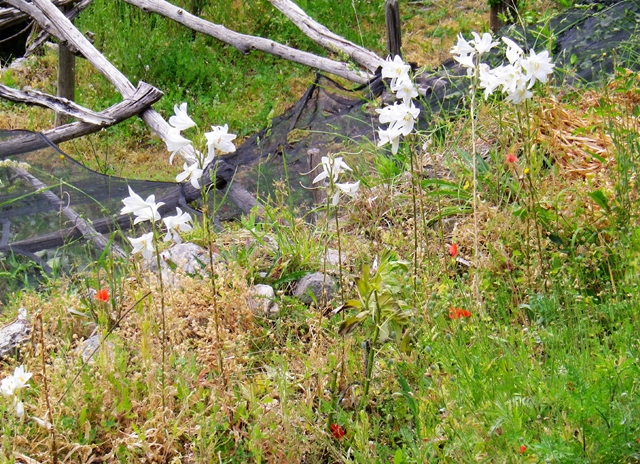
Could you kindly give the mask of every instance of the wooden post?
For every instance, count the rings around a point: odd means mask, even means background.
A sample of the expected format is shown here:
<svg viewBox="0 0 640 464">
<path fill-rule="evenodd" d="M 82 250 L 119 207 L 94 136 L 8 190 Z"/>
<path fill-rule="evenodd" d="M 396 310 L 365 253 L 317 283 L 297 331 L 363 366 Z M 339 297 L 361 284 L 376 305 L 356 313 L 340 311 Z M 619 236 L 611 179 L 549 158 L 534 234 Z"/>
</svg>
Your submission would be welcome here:
<svg viewBox="0 0 640 464">
<path fill-rule="evenodd" d="M 518 15 L 517 0 L 494 0 L 490 2 L 490 27 L 493 33 L 497 34 L 500 29 L 506 24 L 514 24 L 517 19 Z M 499 18 L 504 15 L 508 22 L 505 23 Z"/>
<path fill-rule="evenodd" d="M 398 0 L 386 0 L 385 9 L 386 30 L 387 36 L 387 48 L 389 55 L 393 58 L 396 56 L 402 56 L 401 51 L 401 26 Z"/>
<path fill-rule="evenodd" d="M 57 92 L 57 96 L 60 97 L 65 98 L 71 101 L 75 101 L 75 73 L 76 59 L 74 54 L 65 46 L 59 42 L 58 53 L 58 69 Z M 56 112 L 54 125 L 57 127 L 65 124 L 69 122 L 69 118 L 62 113 Z"/>
</svg>

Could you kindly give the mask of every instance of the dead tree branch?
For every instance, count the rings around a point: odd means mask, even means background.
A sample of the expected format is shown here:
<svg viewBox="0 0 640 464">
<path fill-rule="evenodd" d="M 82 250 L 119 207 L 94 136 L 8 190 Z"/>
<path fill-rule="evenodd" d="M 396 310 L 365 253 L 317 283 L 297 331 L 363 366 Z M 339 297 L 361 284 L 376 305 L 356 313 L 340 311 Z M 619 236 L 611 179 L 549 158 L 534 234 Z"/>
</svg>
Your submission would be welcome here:
<svg viewBox="0 0 640 464">
<path fill-rule="evenodd" d="M 29 43 L 24 56 L 27 57 L 31 55 L 35 51 L 45 42 L 50 38 L 50 34 L 45 31 L 41 30 L 35 38 Z M 79 14 L 82 11 L 91 4 L 93 0 L 83 0 L 75 4 L 73 8 L 67 11 L 64 11 L 65 16 L 70 20 L 74 20 Z"/>
<path fill-rule="evenodd" d="M 309 17 L 303 10 L 290 0 L 269 0 L 271 4 L 279 10 L 301 30 L 306 35 L 312 40 L 326 49 L 331 51 L 343 53 L 347 55 L 356 63 L 373 72 L 384 63 L 383 59 L 373 52 L 363 47 L 359 46 L 332 32 L 328 28 Z"/>
<path fill-rule="evenodd" d="M 4 8 L 0 8 L 0 30 L 6 28 L 23 21 L 29 20 L 29 15 L 17 8 L 13 7 L 6 7 Z M 62 7 L 66 5 L 74 2 L 76 0 L 53 0 L 53 4 L 58 7 Z"/>
<path fill-rule="evenodd" d="M 115 122 L 113 118 L 102 115 L 66 99 L 58 97 L 32 89 L 20 91 L 0 84 L 0 97 L 18 103 L 23 103 L 45 107 L 87 123 L 101 126 L 110 125 Z"/>
<path fill-rule="evenodd" d="M 212 23 L 189 13 L 185 10 L 163 0 L 124 0 L 128 3 L 140 8 L 144 11 L 159 14 L 195 31 L 208 35 L 232 46 L 245 54 L 253 50 L 258 50 L 338 76 L 342 77 L 356 83 L 365 83 L 372 77 L 367 73 L 356 72 L 350 69 L 347 64 L 298 50 L 268 39 L 243 34 L 230 30 L 223 26 Z"/>
<path fill-rule="evenodd" d="M 161 91 L 147 83 L 140 82 L 136 92 L 129 98 L 97 114 L 101 118 L 107 122 L 101 125 L 81 121 L 68 124 L 51 129 L 42 133 L 52 142 L 58 144 L 78 137 L 97 132 L 103 128 L 116 124 L 138 114 L 148 108 L 164 95 Z M 26 135 L 10 139 L 0 144 L 0 154 L 5 153 L 21 154 L 37 149 L 42 143 L 39 137 L 32 135 Z"/>
</svg>

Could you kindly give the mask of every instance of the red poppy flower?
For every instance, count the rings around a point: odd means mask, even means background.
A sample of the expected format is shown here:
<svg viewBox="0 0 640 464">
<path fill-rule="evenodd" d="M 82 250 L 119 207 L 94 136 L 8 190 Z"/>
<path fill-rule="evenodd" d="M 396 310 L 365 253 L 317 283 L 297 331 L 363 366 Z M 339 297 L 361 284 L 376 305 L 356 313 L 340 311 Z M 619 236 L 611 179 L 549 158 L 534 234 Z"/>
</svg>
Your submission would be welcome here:
<svg viewBox="0 0 640 464">
<path fill-rule="evenodd" d="M 448 251 L 449 253 L 452 257 L 456 257 L 458 253 L 458 245 L 454 243 L 452 243 L 449 247 Z"/>
<path fill-rule="evenodd" d="M 107 288 L 103 288 L 97 292 L 95 296 L 96 299 L 102 302 L 108 302 L 109 300 L 109 293 Z"/>
<path fill-rule="evenodd" d="M 340 425 L 336 424 L 330 424 L 330 429 L 334 437 L 339 440 L 339 439 L 343 438 L 346 434 L 346 432 Z"/>
<path fill-rule="evenodd" d="M 514 154 L 510 153 L 506 155 L 506 163 L 511 164 L 516 163 L 519 161 L 517 157 Z"/>
<path fill-rule="evenodd" d="M 452 319 L 466 318 L 471 317 L 471 313 L 467 310 L 466 310 L 459 308 L 451 308 L 449 311 L 449 318 Z"/>
<path fill-rule="evenodd" d="M 525 445 L 521 445 L 519 448 L 520 453 L 523 454 L 526 452 L 527 448 Z"/>
</svg>

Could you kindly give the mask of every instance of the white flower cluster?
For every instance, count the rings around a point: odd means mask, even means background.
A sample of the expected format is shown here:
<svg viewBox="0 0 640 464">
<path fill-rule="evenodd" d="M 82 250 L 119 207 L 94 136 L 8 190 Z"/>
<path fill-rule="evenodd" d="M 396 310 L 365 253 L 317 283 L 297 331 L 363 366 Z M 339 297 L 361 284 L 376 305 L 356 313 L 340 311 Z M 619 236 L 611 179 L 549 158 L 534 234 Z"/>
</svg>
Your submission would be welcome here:
<svg viewBox="0 0 640 464">
<path fill-rule="evenodd" d="M 5 397 L 12 399 L 15 410 L 17 416 L 21 418 L 25 415 L 24 406 L 21 400 L 19 399 L 20 391 L 28 386 L 28 383 L 33 374 L 26 371 L 22 365 L 15 368 L 13 375 L 4 378 L 0 384 L 0 394 Z"/>
<path fill-rule="evenodd" d="M 344 171 L 352 171 L 352 169 L 344 162 L 342 157 L 325 156 L 321 158 L 322 172 L 315 177 L 312 182 L 315 184 L 329 178 L 329 186 L 332 196 L 332 205 L 335 206 L 339 203 L 339 197 L 341 192 L 351 197 L 355 197 L 360 185 L 360 181 L 353 183 L 338 183 L 339 177 Z"/>
<path fill-rule="evenodd" d="M 378 146 L 382 146 L 390 143 L 392 147 L 392 153 L 396 154 L 399 146 L 400 136 L 407 136 L 412 132 L 415 122 L 419 115 L 420 109 L 415 106 L 412 99 L 418 96 L 418 92 L 409 74 L 411 68 L 410 65 L 404 63 L 400 56 L 397 56 L 392 60 L 388 57 L 382 68 L 382 78 L 391 78 L 390 89 L 400 101 L 397 101 L 392 105 L 376 110 L 379 115 L 379 121 L 384 124 L 389 123 L 388 129 L 379 129 L 378 132 L 379 139 Z"/>
<path fill-rule="evenodd" d="M 165 203 L 155 201 L 155 195 L 150 195 L 145 201 L 129 187 L 129 192 L 130 196 L 122 200 L 125 205 L 121 210 L 121 214 L 133 213 L 135 216 L 134 224 L 146 221 L 156 222 L 161 219 L 161 216 L 157 209 Z M 163 241 L 168 241 L 173 240 L 177 243 L 181 243 L 179 232 L 191 231 L 192 227 L 189 223 L 192 219 L 188 213 L 182 212 L 181 208 L 176 207 L 176 215 L 162 218 L 165 226 L 167 232 Z M 133 254 L 141 252 L 143 257 L 148 260 L 154 255 L 153 231 L 138 238 L 127 237 L 133 247 Z"/>
<path fill-rule="evenodd" d="M 171 127 L 168 132 L 166 142 L 167 148 L 171 153 L 169 160 L 171 165 L 174 155 L 179 154 L 186 160 L 183 166 L 184 171 L 176 176 L 176 181 L 182 182 L 188 179 L 196 190 L 200 188 L 199 180 L 202 176 L 204 168 L 213 160 L 217 149 L 221 154 L 235 152 L 235 147 L 232 142 L 237 136 L 228 132 L 228 126 L 211 126 L 212 131 L 204 134 L 207 141 L 207 153 L 206 157 L 200 152 L 194 148 L 192 142 L 181 135 L 181 131 L 197 126 L 187 112 L 187 103 L 183 103 L 179 106 L 174 104 L 174 115 L 170 117 L 169 122 Z"/>
<path fill-rule="evenodd" d="M 479 80 L 479 88 L 484 89 L 485 99 L 499 88 L 508 95 L 506 100 L 514 104 L 518 104 L 532 97 L 533 93 L 529 90 L 538 82 L 546 83 L 555 66 L 551 61 L 548 51 L 537 53 L 532 49 L 527 57 L 521 47 L 507 37 L 502 37 L 502 41 L 507 45 L 506 56 L 509 63 L 492 69 L 485 63 L 481 63 L 481 56 L 500 43 L 492 40 L 491 34 L 485 32 L 482 36 L 472 31 L 474 39 L 467 42 L 460 33 L 457 43 L 451 50 L 455 60 L 467 69 L 468 75 L 472 77 L 477 76 Z"/>
<path fill-rule="evenodd" d="M 24 162 L 19 162 L 14 160 L 8 159 L 4 159 L 6 160 L 0 160 L 0 167 L 18 168 L 20 169 L 27 170 L 31 167 L 28 163 Z"/>
</svg>

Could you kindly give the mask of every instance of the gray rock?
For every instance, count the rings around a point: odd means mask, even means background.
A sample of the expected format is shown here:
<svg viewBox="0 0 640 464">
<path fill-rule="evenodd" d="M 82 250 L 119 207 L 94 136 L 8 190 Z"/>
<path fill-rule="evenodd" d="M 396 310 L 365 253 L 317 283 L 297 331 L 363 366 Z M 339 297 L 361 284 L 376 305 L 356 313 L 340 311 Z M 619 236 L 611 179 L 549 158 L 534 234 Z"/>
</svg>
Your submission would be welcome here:
<svg viewBox="0 0 640 464">
<path fill-rule="evenodd" d="M 250 308 L 254 311 L 262 310 L 265 315 L 276 315 L 279 311 L 279 305 L 274 302 L 275 296 L 274 290 L 271 286 L 263 284 L 257 284 L 249 289 L 251 295 L 248 299 L 247 302 Z"/>
<path fill-rule="evenodd" d="M 344 252 L 340 255 L 337 249 L 329 248 L 325 256 L 326 262 L 327 265 L 336 267 L 340 265 L 340 260 L 343 265 L 346 261 L 346 256 Z"/>
<path fill-rule="evenodd" d="M 193 275 L 200 274 L 205 277 L 205 271 L 206 267 L 209 263 L 209 254 L 204 248 L 192 243 L 176 244 L 170 248 L 160 253 L 162 265 L 171 268 L 179 269 L 187 275 Z M 214 261 L 217 261 L 219 257 L 214 253 Z"/>
<path fill-rule="evenodd" d="M 334 296 L 336 284 L 333 278 L 320 272 L 316 272 L 308 275 L 299 280 L 294 288 L 293 295 L 305 304 L 310 305 L 315 302 L 320 305 L 326 304 Z"/>
<path fill-rule="evenodd" d="M 0 329 L 0 359 L 14 352 L 19 345 L 24 342 L 29 340 L 32 328 L 30 323 L 27 318 L 27 312 L 25 308 L 20 308 L 18 311 L 18 316 L 14 321 Z"/>
<path fill-rule="evenodd" d="M 100 345 L 102 338 L 100 334 L 94 334 L 80 344 L 75 350 L 76 353 L 80 355 L 85 363 L 90 363 L 94 361 L 96 353 L 98 353 Z M 111 360 L 114 356 L 114 346 L 112 342 L 108 342 L 104 345 L 108 351 L 108 355 Z"/>
</svg>

